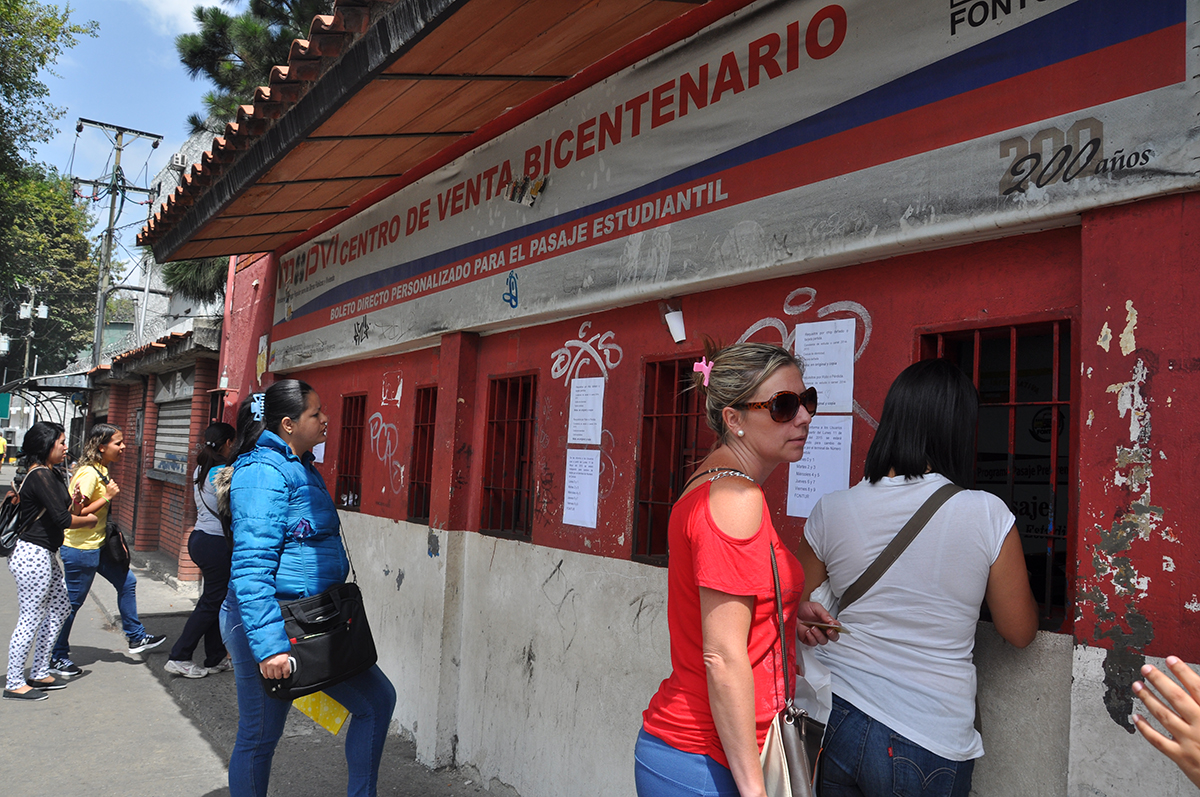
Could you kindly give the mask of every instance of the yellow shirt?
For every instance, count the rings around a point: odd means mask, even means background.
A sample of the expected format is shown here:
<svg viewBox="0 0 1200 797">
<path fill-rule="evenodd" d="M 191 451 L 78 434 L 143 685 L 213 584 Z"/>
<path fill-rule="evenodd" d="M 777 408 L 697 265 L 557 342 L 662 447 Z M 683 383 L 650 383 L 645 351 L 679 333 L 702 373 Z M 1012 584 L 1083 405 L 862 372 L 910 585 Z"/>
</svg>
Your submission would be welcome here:
<svg viewBox="0 0 1200 797">
<path fill-rule="evenodd" d="M 103 465 L 98 463 L 94 465 L 80 465 L 71 479 L 69 486 L 69 494 L 74 497 L 77 486 L 83 497 L 83 505 L 87 506 L 105 495 L 105 485 L 99 474 L 108 475 L 108 469 Z M 96 513 L 98 520 L 93 526 L 64 530 L 64 546 L 82 550 L 97 550 L 104 542 L 109 505 L 105 503 Z"/>
<path fill-rule="evenodd" d="M 0 436 L 0 462 L 4 461 L 6 454 L 7 442 L 4 437 Z"/>
</svg>

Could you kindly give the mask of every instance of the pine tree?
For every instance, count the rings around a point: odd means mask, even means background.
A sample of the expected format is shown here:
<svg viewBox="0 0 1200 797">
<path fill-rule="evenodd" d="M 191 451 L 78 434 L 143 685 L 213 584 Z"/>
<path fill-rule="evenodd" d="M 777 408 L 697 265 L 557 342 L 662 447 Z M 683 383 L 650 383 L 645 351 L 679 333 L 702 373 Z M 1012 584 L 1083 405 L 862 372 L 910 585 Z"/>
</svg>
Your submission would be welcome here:
<svg viewBox="0 0 1200 797">
<path fill-rule="evenodd" d="M 182 34 L 176 38 L 176 47 L 181 61 L 193 79 L 203 75 L 215 86 L 203 98 L 205 114 L 193 113 L 186 119 L 190 132 L 210 131 L 220 134 L 225 123 L 234 119 L 239 105 L 249 103 L 256 87 L 268 84 L 271 67 L 286 63 L 291 42 L 295 39 L 307 37 L 313 16 L 330 12 L 334 0 L 249 0 L 248 7 L 239 14 L 231 14 L 219 7 L 195 7 L 193 14 L 199 26 L 198 32 Z M 243 0 L 220 0 L 224 6 L 240 6 Z"/>
</svg>

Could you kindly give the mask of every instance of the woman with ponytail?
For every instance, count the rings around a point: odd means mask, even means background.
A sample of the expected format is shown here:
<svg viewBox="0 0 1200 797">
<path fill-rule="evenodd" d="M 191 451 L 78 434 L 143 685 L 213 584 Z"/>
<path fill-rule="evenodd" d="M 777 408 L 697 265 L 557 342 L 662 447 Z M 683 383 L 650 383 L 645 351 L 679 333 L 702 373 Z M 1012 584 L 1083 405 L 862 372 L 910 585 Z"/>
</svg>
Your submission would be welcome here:
<svg viewBox="0 0 1200 797">
<path fill-rule="evenodd" d="M 193 679 L 232 669 L 219 627 L 219 611 L 228 589 L 231 561 L 231 552 L 225 538 L 223 525 L 218 515 L 218 501 L 214 481 L 221 467 L 229 463 L 236 436 L 235 428 L 225 423 L 213 423 L 206 429 L 197 459 L 197 466 L 193 479 L 193 493 L 196 509 L 196 521 L 188 542 L 188 554 L 203 574 L 203 592 L 170 654 L 165 667 L 166 672 Z M 193 663 L 192 658 L 200 638 L 204 639 L 205 657 L 203 666 Z"/>
<path fill-rule="evenodd" d="M 95 524 L 81 528 L 67 529 L 64 542 L 60 551 L 71 605 L 70 614 L 63 626 L 53 650 L 51 673 L 66 678 L 76 677 L 83 671 L 69 659 L 69 637 L 75 616 L 86 598 L 97 573 L 112 584 L 117 594 L 117 604 L 130 653 L 141 653 L 162 644 L 166 637 L 148 633 L 139 620 L 136 599 L 136 577 L 128 567 L 121 567 L 100 554 L 105 540 L 111 503 L 120 494 L 120 488 L 109 472 L 110 467 L 121 459 L 125 449 L 124 435 L 120 428 L 112 424 L 98 423 L 93 426 L 85 441 L 82 455 L 71 480 L 69 489 L 72 496 L 82 496 L 83 513 L 96 515 Z"/>
<path fill-rule="evenodd" d="M 230 491 L 233 543 L 230 589 L 219 614 L 223 636 L 236 674 L 239 715 L 236 741 L 229 765 L 230 797 L 266 797 L 272 760 L 291 702 L 269 697 L 262 679 L 282 679 L 290 675 L 289 642 L 278 601 L 313 596 L 346 579 L 350 568 L 342 541 L 338 513 L 322 477 L 313 466 L 312 448 L 325 440 L 327 420 L 317 393 L 306 383 L 290 379 L 272 384 L 265 393 L 247 398 L 239 412 L 239 442 Z M 378 771 L 396 697 L 392 684 L 377 666 L 323 690 L 352 713 L 344 743 L 349 773 L 348 794 L 354 797 L 375 797 Z"/>
</svg>

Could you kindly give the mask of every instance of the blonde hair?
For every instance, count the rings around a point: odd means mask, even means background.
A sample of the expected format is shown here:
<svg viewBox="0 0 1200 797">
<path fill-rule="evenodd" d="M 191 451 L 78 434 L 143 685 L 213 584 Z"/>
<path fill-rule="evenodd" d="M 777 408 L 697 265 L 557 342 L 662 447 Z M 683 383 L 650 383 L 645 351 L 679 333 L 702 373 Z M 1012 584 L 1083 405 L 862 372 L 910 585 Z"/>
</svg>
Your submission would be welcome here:
<svg viewBox="0 0 1200 797">
<path fill-rule="evenodd" d="M 780 368 L 789 365 L 797 368 L 803 377 L 805 365 L 803 360 L 777 345 L 746 342 L 720 348 L 710 340 L 705 339 L 705 359 L 711 362 L 707 387 L 704 383 L 705 374 L 697 371 L 692 374 L 693 385 L 705 399 L 706 423 L 717 434 L 720 445 L 728 442 L 729 430 L 723 418 L 724 409 L 747 401 L 768 378 Z"/>
<path fill-rule="evenodd" d="M 122 430 L 118 426 L 105 423 L 98 423 L 92 427 L 84 444 L 78 465 L 83 466 L 100 464 L 101 460 L 100 447 L 111 442 L 114 435 Z"/>
</svg>

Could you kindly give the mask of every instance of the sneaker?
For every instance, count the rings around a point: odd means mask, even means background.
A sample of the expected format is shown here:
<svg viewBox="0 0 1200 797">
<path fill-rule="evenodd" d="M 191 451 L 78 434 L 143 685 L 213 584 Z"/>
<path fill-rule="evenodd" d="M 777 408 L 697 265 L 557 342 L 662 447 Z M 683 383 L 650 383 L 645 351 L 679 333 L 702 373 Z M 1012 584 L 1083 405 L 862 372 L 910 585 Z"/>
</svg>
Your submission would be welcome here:
<svg viewBox="0 0 1200 797">
<path fill-rule="evenodd" d="M 49 674 L 62 678 L 73 678 L 81 675 L 83 671 L 70 660 L 66 658 L 61 658 L 52 660 L 49 670 Z"/>
<path fill-rule="evenodd" d="M 51 675 L 49 681 L 26 679 L 26 684 L 34 689 L 44 691 L 52 691 L 66 688 L 68 684 L 65 679 L 61 679 Z"/>
<path fill-rule="evenodd" d="M 191 661 L 168 660 L 164 668 L 166 672 L 182 676 L 186 678 L 195 679 L 204 677 L 210 673 L 208 669 L 198 665 Z"/>
<path fill-rule="evenodd" d="M 228 657 L 227 657 L 216 666 L 206 668 L 208 674 L 218 674 L 222 672 L 233 670 L 232 660 Z"/>
<path fill-rule="evenodd" d="M 165 641 L 166 637 L 162 635 L 145 634 L 139 640 L 130 640 L 129 645 L 129 653 L 140 653 L 154 648 L 160 645 Z"/>
</svg>

